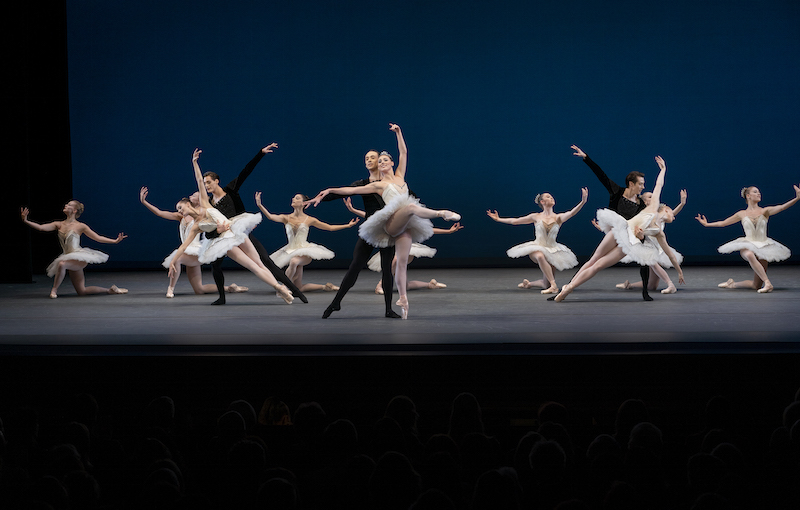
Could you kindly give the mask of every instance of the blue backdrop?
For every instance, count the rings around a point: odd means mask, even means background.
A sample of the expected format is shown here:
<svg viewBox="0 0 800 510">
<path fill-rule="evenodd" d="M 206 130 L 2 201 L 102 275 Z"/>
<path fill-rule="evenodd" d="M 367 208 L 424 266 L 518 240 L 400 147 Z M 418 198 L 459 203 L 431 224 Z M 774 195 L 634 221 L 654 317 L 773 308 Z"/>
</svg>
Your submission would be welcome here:
<svg viewBox="0 0 800 510">
<path fill-rule="evenodd" d="M 203 148 L 202 168 L 218 172 L 227 183 L 262 146 L 277 140 L 278 152 L 265 156 L 241 193 L 254 212 L 253 192 L 261 189 L 265 205 L 273 212 L 289 212 L 293 193 L 309 193 L 364 177 L 363 153 L 371 148 L 398 153 L 388 122 L 402 126 L 409 148 L 408 182 L 426 205 L 460 211 L 466 228 L 457 234 L 429 239 L 442 261 L 502 259 L 508 247 L 532 238 L 532 227 L 496 224 L 484 214 L 490 207 L 506 217 L 535 211 L 534 194 L 547 190 L 555 196 L 559 212 L 576 205 L 583 185 L 591 189 L 588 206 L 563 227 L 559 239 L 585 260 L 601 238 L 590 222 L 596 209 L 607 205 L 607 192 L 569 147 L 577 143 L 620 184 L 631 169 L 646 172 L 650 190 L 658 170 L 652 158 L 660 153 L 669 165 L 663 201 L 677 205 L 680 188 L 688 188 L 689 204 L 667 232 L 672 245 L 692 260 L 733 260 L 715 253 L 717 245 L 741 235 L 741 226 L 705 230 L 692 217 L 700 212 L 717 221 L 744 207 L 738 191 L 748 184 L 760 186 L 767 206 L 793 198 L 792 184 L 800 182 L 794 152 L 800 139 L 800 66 L 800 3 L 793 1 L 542 1 L 518 0 L 396 1 L 371 0 L 329 1 L 136 1 L 68 0 L 69 91 L 74 193 L 87 206 L 83 219 L 99 233 L 112 236 L 122 229 L 131 236 L 122 244 L 105 248 L 118 263 L 156 263 L 178 245 L 177 225 L 155 217 L 137 202 L 139 187 L 148 185 L 152 204 L 173 210 L 176 200 L 193 192 L 191 150 Z M 798 252 L 800 244 L 794 232 L 800 210 L 797 206 L 771 221 L 769 234 Z M 350 257 L 356 229 L 332 233 L 313 231 L 309 238 L 334 250 L 341 261 Z M 286 244 L 283 226 L 266 221 L 255 232 L 269 250 Z M 352 216 L 336 201 L 308 212 L 326 222 L 343 224 Z"/>
</svg>

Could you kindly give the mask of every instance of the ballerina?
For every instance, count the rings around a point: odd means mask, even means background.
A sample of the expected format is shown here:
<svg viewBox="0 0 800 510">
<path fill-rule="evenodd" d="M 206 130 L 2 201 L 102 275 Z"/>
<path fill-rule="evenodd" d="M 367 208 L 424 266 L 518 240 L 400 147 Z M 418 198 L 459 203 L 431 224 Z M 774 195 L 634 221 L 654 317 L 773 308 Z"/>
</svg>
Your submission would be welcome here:
<svg viewBox="0 0 800 510">
<path fill-rule="evenodd" d="M 667 284 L 667 287 L 661 290 L 661 294 L 671 294 L 677 292 L 677 289 L 666 271 L 659 263 L 650 266 L 650 275 L 648 289 L 654 291 L 662 280 Z M 627 280 L 624 282 L 616 285 L 616 289 L 629 290 L 641 289 L 644 285 L 642 281 L 631 283 Z M 676 217 L 686 204 L 687 198 L 687 192 L 685 189 L 680 191 L 680 204 L 673 209 L 673 215 Z M 648 206 L 652 198 L 652 192 L 646 192 L 641 195 L 642 201 Z M 626 257 L 621 262 L 626 263 L 631 261 Z M 593 223 L 599 229 L 599 225 L 593 219 Z M 676 258 L 682 258 L 676 254 Z M 665 267 L 672 267 L 668 265 Z"/>
<path fill-rule="evenodd" d="M 410 196 L 405 178 L 407 162 L 407 148 L 400 127 L 395 124 L 390 124 L 390 130 L 395 133 L 398 141 L 399 159 L 396 170 L 390 154 L 383 152 L 378 159 L 378 167 L 381 172 L 381 179 L 363 186 L 335 188 L 329 188 L 320 192 L 311 202 L 316 206 L 329 192 L 344 195 L 380 193 L 386 205 L 367 219 L 359 228 L 359 236 L 372 246 L 378 247 L 395 246 L 397 261 L 395 278 L 400 298 L 397 303 L 401 308 L 402 319 L 407 319 L 409 310 L 407 295 L 407 267 L 411 244 L 422 242 L 433 235 L 433 228 L 430 219 L 439 217 L 456 222 L 462 218 L 459 214 L 445 210 L 432 210 L 420 204 L 418 199 Z"/>
<path fill-rule="evenodd" d="M 543 274 L 543 278 L 532 282 L 525 279 L 517 286 L 526 289 L 539 286 L 542 294 L 549 294 L 558 293 L 559 289 L 554 277 L 553 268 L 562 271 L 576 266 L 578 262 L 573 252 L 566 246 L 555 241 L 562 224 L 580 211 L 587 201 L 588 197 L 588 188 L 583 187 L 581 191 L 581 201 L 571 210 L 564 213 L 554 213 L 555 198 L 549 193 L 537 194 L 534 200 L 542 209 L 542 213 L 531 213 L 525 216 L 516 218 L 501 218 L 497 211 L 487 210 L 487 215 L 495 221 L 512 225 L 520 225 L 535 224 L 535 240 L 515 246 L 507 250 L 507 255 L 512 258 L 517 258 L 528 255 L 532 261 L 538 264 Z"/>
<path fill-rule="evenodd" d="M 640 265 L 651 265 L 662 261 L 665 255 L 679 275 L 679 283 L 684 284 L 683 273 L 678 259 L 672 249 L 667 243 L 663 230 L 663 223 L 671 223 L 674 219 L 674 214 L 671 208 L 659 202 L 665 179 L 666 165 L 663 159 L 659 155 L 655 159 L 660 168 L 650 205 L 627 221 L 619 214 L 608 209 L 599 209 L 597 216 L 601 229 L 607 233 L 591 257 L 553 299 L 559 303 L 576 288 L 590 279 L 601 270 L 617 263 L 627 256 Z M 658 246 L 662 247 L 663 253 L 659 252 Z"/>
<path fill-rule="evenodd" d="M 432 258 L 436 254 L 437 250 L 420 243 L 412 243 L 408 260 L 409 265 L 415 258 L 422 257 Z M 407 280 L 407 290 L 428 289 L 438 289 L 447 288 L 446 284 L 439 282 L 435 279 L 431 279 L 428 283 L 418 280 Z M 371 271 L 378 272 L 382 272 L 381 253 L 376 253 L 367 261 L 367 266 Z M 434 234 L 445 234 L 454 233 L 464 227 L 459 223 L 455 223 L 449 229 L 433 228 Z M 353 206 L 350 197 L 345 197 L 344 202 L 348 210 L 361 217 L 365 217 L 365 212 L 358 209 Z M 375 293 L 379 295 L 384 295 L 382 278 L 378 282 L 375 288 Z M 392 275 L 396 270 L 396 264 L 397 260 L 395 255 L 392 260 Z"/>
<path fill-rule="evenodd" d="M 351 227 L 360 222 L 358 218 L 352 219 L 348 224 L 340 225 L 330 225 L 304 213 L 305 202 L 310 198 L 301 194 L 296 194 L 292 199 L 291 204 L 294 210 L 291 214 L 271 214 L 261 203 L 261 191 L 255 193 L 255 202 L 266 218 L 272 221 L 285 224 L 288 244 L 271 254 L 270 257 L 277 266 L 281 268 L 286 267 L 286 275 L 303 293 L 316 290 L 335 291 L 340 288 L 329 282 L 324 285 L 310 283 L 306 284 L 302 282 L 304 266 L 308 265 L 312 260 L 325 260 L 334 258 L 334 252 L 323 246 L 306 241 L 310 227 L 328 231 L 336 231 Z"/>
<path fill-rule="evenodd" d="M 188 279 L 195 294 L 199 295 L 217 292 L 216 284 L 203 284 L 202 277 L 201 264 L 197 258 L 200 248 L 200 237 L 199 233 L 195 238 L 178 261 L 177 272 L 171 276 L 166 295 L 167 298 L 173 298 L 175 287 L 181 271 L 181 265 L 185 266 Z M 186 240 L 186 235 L 195 220 L 190 216 L 184 216 L 178 212 L 164 211 L 154 206 L 147 201 L 148 187 L 141 187 L 140 192 L 140 202 L 157 216 L 169 220 L 179 221 L 179 232 L 182 242 Z M 225 291 L 229 293 L 248 292 L 248 288 L 233 283 L 224 287 Z M 189 198 L 190 203 L 197 208 L 202 217 L 206 212 L 199 205 L 199 192 L 195 192 Z M 169 269 L 172 259 L 177 249 L 164 259 L 162 264 L 165 269 Z"/>
<path fill-rule="evenodd" d="M 36 223 L 28 219 L 29 213 L 29 208 L 21 208 L 21 218 L 23 222 L 36 230 L 48 232 L 57 231 L 58 237 L 63 253 L 52 262 L 47 268 L 47 276 L 55 278 L 49 297 L 55 300 L 58 296 L 57 291 L 68 270 L 74 288 L 79 296 L 94 294 L 126 294 L 129 290 L 113 285 L 109 288 L 94 286 L 85 287 L 85 279 L 84 268 L 89 264 L 105 263 L 108 259 L 108 255 L 102 252 L 80 246 L 80 236 L 84 234 L 90 239 L 104 244 L 118 244 L 128 236 L 120 232 L 114 239 L 99 235 L 85 224 L 76 220 L 84 212 L 84 206 L 76 200 L 72 200 L 64 206 L 63 212 L 66 216 L 65 220 L 41 224 Z"/>
<path fill-rule="evenodd" d="M 736 251 L 746 260 L 754 271 L 753 280 L 736 282 L 731 278 L 717 286 L 721 288 L 738 288 L 757 289 L 757 293 L 768 293 L 773 291 L 773 287 L 767 275 L 766 270 L 769 262 L 776 262 L 788 259 L 791 253 L 787 247 L 766 236 L 768 218 L 789 208 L 800 200 L 800 187 L 793 185 L 796 197 L 781 205 L 765 207 L 760 207 L 761 193 L 754 185 L 742 189 L 740 195 L 747 201 L 747 207 L 724 220 L 709 223 L 704 215 L 698 214 L 696 218 L 704 227 L 724 227 L 740 221 L 746 235 L 722 245 L 718 248 L 718 252 L 727 254 Z"/>
<path fill-rule="evenodd" d="M 186 199 L 179 201 L 176 207 L 179 213 L 195 219 L 184 241 L 173 256 L 169 270 L 170 277 L 178 271 L 178 262 L 199 232 L 216 232 L 220 235 L 211 239 L 206 237 L 202 242 L 197 258 L 200 263 L 209 263 L 227 256 L 249 270 L 264 282 L 276 289 L 276 295 L 284 300 L 287 304 L 291 304 L 294 298 L 286 286 L 279 283 L 261 261 L 257 252 L 248 236 L 252 230 L 261 220 L 261 214 L 242 213 L 229 219 L 211 205 L 205 191 L 202 174 L 198 162 L 202 150 L 194 149 L 192 161 L 199 194 L 200 206 L 205 209 L 204 215 Z"/>
</svg>

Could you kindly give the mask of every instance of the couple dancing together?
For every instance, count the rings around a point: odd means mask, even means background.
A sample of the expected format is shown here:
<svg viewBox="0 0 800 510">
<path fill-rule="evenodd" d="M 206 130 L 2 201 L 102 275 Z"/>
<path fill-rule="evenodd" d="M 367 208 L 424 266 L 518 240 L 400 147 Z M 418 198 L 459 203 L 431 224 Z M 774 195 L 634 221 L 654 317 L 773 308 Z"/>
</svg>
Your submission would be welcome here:
<svg viewBox="0 0 800 510">
<path fill-rule="evenodd" d="M 316 207 L 321 201 L 333 200 L 353 195 L 362 195 L 367 220 L 359 227 L 359 238 L 354 251 L 353 260 L 333 301 L 321 316 L 326 319 L 335 311 L 340 310 L 343 297 L 354 284 L 360 271 L 365 265 L 374 248 L 381 249 L 382 285 L 385 293 L 386 317 L 407 319 L 409 314 L 409 304 L 407 296 L 407 266 L 412 243 L 420 243 L 434 235 L 433 226 L 430 220 L 434 218 L 442 218 L 448 221 L 460 221 L 461 215 L 450 211 L 429 209 L 410 193 L 405 177 L 407 170 L 407 148 L 400 126 L 390 123 L 390 130 L 394 132 L 397 138 L 399 156 L 397 166 L 389 152 L 369 151 L 365 156 L 365 165 L 370 174 L 369 178 L 354 182 L 351 186 L 325 189 L 307 203 Z M 391 271 L 392 259 L 397 257 L 395 278 L 399 296 L 397 304 L 401 309 L 401 315 L 397 315 L 391 308 L 392 275 Z"/>
</svg>

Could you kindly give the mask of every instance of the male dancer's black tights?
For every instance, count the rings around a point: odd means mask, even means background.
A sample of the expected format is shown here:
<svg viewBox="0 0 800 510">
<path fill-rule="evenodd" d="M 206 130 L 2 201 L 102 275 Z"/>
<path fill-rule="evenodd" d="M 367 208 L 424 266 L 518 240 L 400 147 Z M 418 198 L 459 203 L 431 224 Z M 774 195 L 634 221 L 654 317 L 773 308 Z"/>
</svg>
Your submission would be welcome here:
<svg viewBox="0 0 800 510">
<path fill-rule="evenodd" d="M 279 282 L 284 284 L 295 297 L 299 298 L 302 302 L 307 303 L 308 301 L 304 295 L 288 277 L 272 260 L 261 243 L 251 234 L 249 237 L 257 251 L 261 260 Z M 224 305 L 226 301 L 225 297 L 224 280 L 224 275 L 222 269 L 222 264 L 225 258 L 224 256 L 211 263 L 212 273 L 219 295 L 219 299 L 211 304 L 216 305 Z"/>
<path fill-rule="evenodd" d="M 649 282 L 650 276 L 650 266 L 644 265 L 640 267 L 640 274 L 642 281 L 642 296 L 645 301 L 653 301 L 652 297 L 649 296 L 648 289 Z"/>
<path fill-rule="evenodd" d="M 359 273 L 366 265 L 369 258 L 375 248 L 359 237 L 354 249 L 352 261 L 348 269 L 332 302 L 323 314 L 323 318 L 327 318 L 333 311 L 339 310 L 341 306 L 341 302 L 348 291 L 356 283 Z M 393 278 L 391 267 L 395 252 L 395 246 L 389 246 L 380 250 L 382 278 L 382 285 L 384 290 L 385 312 L 385 316 L 391 318 L 399 317 L 392 309 L 392 300 Z"/>
</svg>

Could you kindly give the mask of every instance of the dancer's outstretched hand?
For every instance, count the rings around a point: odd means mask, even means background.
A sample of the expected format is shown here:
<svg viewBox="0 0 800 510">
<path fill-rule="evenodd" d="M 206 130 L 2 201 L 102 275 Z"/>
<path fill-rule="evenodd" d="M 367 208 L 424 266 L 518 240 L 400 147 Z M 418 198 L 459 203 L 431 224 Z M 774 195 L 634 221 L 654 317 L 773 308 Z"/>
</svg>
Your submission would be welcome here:
<svg viewBox="0 0 800 510">
<path fill-rule="evenodd" d="M 796 193 L 796 197 L 799 198 L 800 198 L 800 187 L 797 185 L 793 185 L 793 187 Z"/>
<path fill-rule="evenodd" d="M 261 207 L 262 205 L 261 200 L 261 196 L 262 192 L 258 191 L 255 194 L 255 202 L 258 207 Z"/>
<path fill-rule="evenodd" d="M 587 157 L 586 153 L 581 150 L 578 146 L 572 144 L 571 148 L 575 151 L 574 154 L 575 155 L 585 159 Z"/>
<path fill-rule="evenodd" d="M 708 226 L 708 222 L 705 216 L 700 214 L 698 214 L 695 218 L 700 224 L 704 226 Z"/>
<path fill-rule="evenodd" d="M 682 189 L 680 192 L 680 203 L 682 204 L 686 204 L 688 195 L 686 189 Z"/>
<path fill-rule="evenodd" d="M 351 227 L 357 224 L 360 220 L 360 218 L 354 218 L 350 220 L 348 224 L 348 227 Z"/>
<path fill-rule="evenodd" d="M 203 151 L 198 148 L 196 148 L 193 152 L 192 161 L 194 162 L 198 160 L 202 152 Z"/>
<path fill-rule="evenodd" d="M 261 149 L 262 153 L 266 154 L 270 153 L 274 151 L 274 149 L 278 148 L 278 145 L 275 141 L 267 146 Z"/>
<path fill-rule="evenodd" d="M 145 203 L 146 202 L 146 198 L 148 194 L 148 188 L 143 186 L 140 190 L 139 198 L 141 203 Z"/>
<path fill-rule="evenodd" d="M 666 169 L 666 165 L 664 159 L 660 156 L 656 156 L 655 159 L 661 171 L 667 170 Z"/>
<path fill-rule="evenodd" d="M 583 187 L 582 189 L 581 187 L 581 194 L 582 196 L 581 201 L 582 203 L 586 203 L 588 199 L 588 189 L 587 187 Z"/>
<path fill-rule="evenodd" d="M 602 229 L 597 219 L 592 219 L 591 224 L 598 230 L 602 232 Z"/>
<path fill-rule="evenodd" d="M 388 128 L 392 131 L 396 133 L 400 132 L 400 129 L 399 125 L 392 123 L 390 123 L 389 125 L 390 127 Z"/>
<path fill-rule="evenodd" d="M 487 210 L 487 216 L 496 221 L 499 221 L 499 215 L 497 211 L 495 210 Z"/>
<path fill-rule="evenodd" d="M 123 233 L 120 232 L 114 242 L 114 244 L 118 244 L 119 243 L 124 239 L 128 237 L 128 236 Z"/>
<path fill-rule="evenodd" d="M 461 222 L 456 222 L 448 229 L 448 233 L 453 233 L 459 230 L 464 228 L 465 227 L 459 223 Z"/>
</svg>

